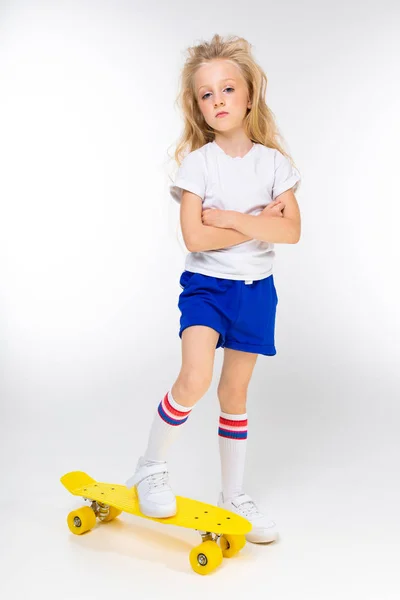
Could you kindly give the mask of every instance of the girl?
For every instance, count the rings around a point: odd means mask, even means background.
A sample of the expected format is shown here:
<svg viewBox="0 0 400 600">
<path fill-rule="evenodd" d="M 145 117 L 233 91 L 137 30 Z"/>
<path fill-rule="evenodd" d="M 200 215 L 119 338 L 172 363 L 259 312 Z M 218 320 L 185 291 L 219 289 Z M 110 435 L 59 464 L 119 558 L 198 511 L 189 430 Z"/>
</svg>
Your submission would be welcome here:
<svg viewBox="0 0 400 600">
<path fill-rule="evenodd" d="M 294 194 L 301 178 L 277 141 L 278 134 L 272 113 L 265 103 L 266 76 L 251 54 L 250 43 L 236 36 L 224 40 L 216 34 L 211 41 L 191 48 L 183 69 L 181 96 L 185 124 L 184 133 L 175 153 L 179 168 L 174 184 L 170 186 L 170 194 L 179 203 L 183 237 L 189 253 L 180 280 L 182 289 L 178 304 L 181 314 L 179 335 L 182 341 L 182 366 L 178 378 L 158 405 L 145 452 L 138 460 L 135 474 L 127 481 L 127 488 L 136 486 L 141 511 L 148 516 L 167 517 L 176 514 L 176 499 L 168 481 L 167 451 L 182 430 L 194 406 L 209 388 L 212 378 L 215 349 L 224 347 L 224 361 L 218 389 L 220 412 L 218 429 L 222 484 L 217 504 L 252 521 L 253 529 L 246 537 L 250 542 L 272 542 L 278 535 L 275 522 L 260 512 L 254 501 L 243 489 L 248 422 L 246 408 L 247 390 L 258 355 L 276 355 L 274 340 L 275 315 L 278 299 L 273 279 L 274 243 L 297 243 L 300 237 L 300 213 Z M 180 164 L 180 151 L 187 147 L 189 151 Z"/>
</svg>

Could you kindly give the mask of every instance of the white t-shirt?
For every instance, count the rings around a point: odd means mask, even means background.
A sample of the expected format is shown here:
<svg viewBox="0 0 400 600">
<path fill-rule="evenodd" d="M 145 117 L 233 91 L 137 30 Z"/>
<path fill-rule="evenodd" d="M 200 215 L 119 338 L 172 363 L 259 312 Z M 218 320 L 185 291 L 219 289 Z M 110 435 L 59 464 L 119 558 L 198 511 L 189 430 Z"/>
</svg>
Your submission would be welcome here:
<svg viewBox="0 0 400 600">
<path fill-rule="evenodd" d="M 179 168 L 173 185 L 169 186 L 171 196 L 180 204 L 183 188 L 203 198 L 203 209 L 214 208 L 225 210 L 232 210 L 252 215 L 257 215 L 280 194 L 292 187 L 295 192 L 300 182 L 300 175 L 291 165 L 288 159 L 279 151 L 257 143 L 242 157 L 230 157 L 214 140 L 186 155 Z M 185 265 L 186 270 L 216 277 L 238 280 L 259 280 L 272 274 L 275 255 L 274 244 L 253 239 L 229 247 L 199 252 L 191 252 L 187 255 Z"/>
</svg>

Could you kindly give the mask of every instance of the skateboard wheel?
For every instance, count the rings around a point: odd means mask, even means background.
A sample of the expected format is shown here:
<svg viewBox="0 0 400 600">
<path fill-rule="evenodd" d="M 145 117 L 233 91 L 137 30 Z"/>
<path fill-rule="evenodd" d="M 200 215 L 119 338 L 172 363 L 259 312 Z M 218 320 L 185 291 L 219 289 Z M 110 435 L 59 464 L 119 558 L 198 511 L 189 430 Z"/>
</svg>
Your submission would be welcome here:
<svg viewBox="0 0 400 600">
<path fill-rule="evenodd" d="M 225 534 L 220 537 L 220 544 L 222 552 L 223 557 L 229 558 L 232 557 L 236 554 L 245 546 L 246 540 L 244 535 Z"/>
<path fill-rule="evenodd" d="M 203 575 L 208 574 L 218 567 L 222 563 L 223 557 L 221 549 L 215 541 L 207 540 L 191 550 L 189 558 L 192 569 L 197 573 Z"/>
<path fill-rule="evenodd" d="M 116 508 L 112 506 L 109 507 L 109 512 L 106 518 L 103 518 L 102 520 L 103 524 L 105 522 L 110 522 L 121 514 L 122 510 Z"/>
<path fill-rule="evenodd" d="M 68 515 L 67 520 L 68 526 L 71 532 L 77 535 L 80 535 L 90 530 L 95 526 L 96 522 L 96 516 L 91 507 L 85 506 L 77 510 L 73 511 Z"/>
</svg>

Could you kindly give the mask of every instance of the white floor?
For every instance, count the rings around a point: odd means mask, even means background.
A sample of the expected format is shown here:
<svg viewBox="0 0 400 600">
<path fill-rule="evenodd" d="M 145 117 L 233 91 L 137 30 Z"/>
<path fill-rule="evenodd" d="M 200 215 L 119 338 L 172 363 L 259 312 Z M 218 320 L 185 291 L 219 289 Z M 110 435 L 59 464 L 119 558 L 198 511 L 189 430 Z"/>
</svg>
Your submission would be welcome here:
<svg viewBox="0 0 400 600">
<path fill-rule="evenodd" d="M 99 480 L 123 484 L 135 462 L 125 455 L 130 444 L 135 455 L 145 440 L 152 407 L 142 416 L 146 426 L 133 428 L 129 418 L 117 418 L 125 400 L 115 400 L 112 409 L 105 404 L 92 414 L 75 398 L 71 411 L 47 408 L 42 413 L 39 402 L 17 415 L 10 410 L 1 426 L 2 485 L 1 504 L 2 514 L 0 595 L 7 600 L 31 597 L 69 599 L 111 598 L 119 593 L 146 598 L 204 598 L 204 594 L 264 595 L 272 599 L 317 600 L 398 600 L 400 593 L 399 568 L 400 508 L 398 421 L 395 417 L 395 397 L 389 381 L 372 379 L 363 381 L 363 400 L 371 409 L 357 413 L 357 389 L 351 389 L 353 404 L 339 394 L 337 382 L 327 389 L 319 412 L 306 409 L 307 417 L 284 413 L 284 387 L 279 405 L 268 404 L 268 415 L 264 410 L 265 436 L 261 443 L 260 422 L 249 439 L 246 489 L 277 520 L 281 535 L 279 542 L 263 546 L 249 544 L 234 558 L 225 560 L 210 576 L 202 577 L 191 571 L 188 556 L 191 548 L 200 542 L 200 536 L 194 531 L 165 525 L 123 514 L 114 523 L 102 524 L 83 536 L 75 536 L 67 529 L 66 516 L 74 508 L 82 505 L 82 500 L 69 494 L 59 482 L 60 475 L 75 469 L 84 470 Z M 213 434 L 217 410 L 211 389 L 191 416 L 191 420 L 171 454 L 171 478 L 177 493 L 214 503 L 219 489 L 219 466 L 216 461 L 217 439 Z M 199 433 L 198 421 L 209 424 Z M 371 412 L 373 396 L 378 400 Z"/>
</svg>

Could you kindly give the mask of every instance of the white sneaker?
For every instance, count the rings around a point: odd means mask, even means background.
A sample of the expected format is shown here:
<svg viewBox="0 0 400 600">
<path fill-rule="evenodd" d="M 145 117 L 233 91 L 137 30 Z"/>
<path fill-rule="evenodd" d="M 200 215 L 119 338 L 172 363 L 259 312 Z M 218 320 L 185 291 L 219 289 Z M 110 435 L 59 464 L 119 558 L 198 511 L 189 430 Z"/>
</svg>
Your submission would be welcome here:
<svg viewBox="0 0 400 600">
<path fill-rule="evenodd" d="M 174 516 L 177 511 L 177 507 L 176 498 L 168 482 L 168 469 L 167 462 L 146 461 L 143 457 L 140 457 L 134 474 L 125 484 L 128 489 L 136 486 L 139 502 L 140 511 L 145 515 L 151 517 L 160 518 Z"/>
<path fill-rule="evenodd" d="M 250 542 L 257 543 L 274 542 L 278 537 L 278 533 L 275 522 L 267 519 L 267 517 L 260 513 L 254 501 L 246 494 L 241 494 L 233 498 L 225 500 L 221 491 L 218 501 L 218 506 L 224 508 L 242 516 L 251 522 L 253 526 L 252 530 L 246 535 L 246 540 Z"/>
</svg>

